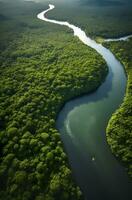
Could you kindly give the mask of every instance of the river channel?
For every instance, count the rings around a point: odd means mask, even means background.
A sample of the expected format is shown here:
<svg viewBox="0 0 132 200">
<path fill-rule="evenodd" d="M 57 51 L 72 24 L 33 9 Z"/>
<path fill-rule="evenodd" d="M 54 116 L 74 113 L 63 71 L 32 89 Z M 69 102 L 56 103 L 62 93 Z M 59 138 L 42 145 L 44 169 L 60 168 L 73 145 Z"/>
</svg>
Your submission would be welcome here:
<svg viewBox="0 0 132 200">
<path fill-rule="evenodd" d="M 104 83 L 94 92 L 90 94 L 77 98 L 66 103 L 59 115 L 56 124 L 56 126 L 59 131 L 61 135 L 61 138 L 64 144 L 64 147 L 67 153 L 74 178 L 76 182 L 80 187 L 83 193 L 86 200 L 128 200 L 132 199 L 132 184 L 124 168 L 117 160 L 113 155 L 107 142 L 106 137 L 106 129 L 108 122 L 112 115 L 120 105 L 123 100 L 126 88 L 126 77 L 124 69 L 122 65 L 115 57 L 110 50 L 97 43 L 93 40 L 88 37 L 80 28 L 73 25 L 67 22 L 53 20 L 46 18 L 45 14 L 56 7 L 53 5 L 49 5 L 49 9 L 46 10 L 37 15 L 38 18 L 45 21 L 61 25 L 66 26 L 73 30 L 74 36 L 77 36 L 85 45 L 89 46 L 94 49 L 103 57 L 107 64 L 109 68 L 109 72 Z"/>
</svg>

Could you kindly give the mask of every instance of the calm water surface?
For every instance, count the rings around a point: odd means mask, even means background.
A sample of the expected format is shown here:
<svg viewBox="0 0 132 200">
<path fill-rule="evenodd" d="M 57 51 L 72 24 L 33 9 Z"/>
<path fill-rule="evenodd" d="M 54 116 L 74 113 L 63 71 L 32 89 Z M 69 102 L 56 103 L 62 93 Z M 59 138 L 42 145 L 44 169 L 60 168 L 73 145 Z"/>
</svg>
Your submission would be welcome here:
<svg viewBox="0 0 132 200">
<path fill-rule="evenodd" d="M 64 144 L 65 149 L 68 155 L 70 165 L 72 169 L 73 175 L 77 183 L 81 188 L 84 194 L 85 199 L 92 200 L 128 200 L 132 199 L 132 192 L 131 194 L 132 185 L 129 179 L 125 170 L 115 158 L 112 154 L 108 145 L 106 141 L 106 128 L 109 120 L 112 114 L 119 106 L 122 103 L 125 91 L 126 85 L 126 78 L 124 70 L 121 64 L 108 49 L 104 48 L 102 45 L 97 43 L 93 40 L 86 36 L 85 32 L 79 28 L 67 22 L 63 22 L 54 20 L 47 19 L 44 14 L 55 8 L 51 4 L 48 10 L 41 12 L 37 17 L 42 20 L 49 22 L 66 26 L 73 30 L 75 36 L 77 36 L 84 44 L 89 46 L 95 49 L 105 60 L 109 68 L 109 73 L 104 83 L 100 86 L 96 92 L 84 96 L 68 102 L 63 108 L 58 117 L 56 124 L 57 128 L 61 134 L 61 138 Z"/>
</svg>

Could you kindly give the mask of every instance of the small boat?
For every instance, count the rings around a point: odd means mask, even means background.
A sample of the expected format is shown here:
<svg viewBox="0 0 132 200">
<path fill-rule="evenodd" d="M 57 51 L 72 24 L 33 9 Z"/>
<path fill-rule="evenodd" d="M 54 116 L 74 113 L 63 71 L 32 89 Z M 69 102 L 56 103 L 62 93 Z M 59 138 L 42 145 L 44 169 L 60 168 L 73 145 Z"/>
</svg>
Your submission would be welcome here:
<svg viewBox="0 0 132 200">
<path fill-rule="evenodd" d="M 95 157 L 92 157 L 92 161 L 95 161 Z"/>
</svg>

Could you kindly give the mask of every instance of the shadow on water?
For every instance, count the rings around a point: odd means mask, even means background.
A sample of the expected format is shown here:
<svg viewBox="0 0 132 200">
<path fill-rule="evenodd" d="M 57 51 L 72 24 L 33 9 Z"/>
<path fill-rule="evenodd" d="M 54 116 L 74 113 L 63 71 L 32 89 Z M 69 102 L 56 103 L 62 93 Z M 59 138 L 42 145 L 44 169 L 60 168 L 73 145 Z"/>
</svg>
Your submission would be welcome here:
<svg viewBox="0 0 132 200">
<path fill-rule="evenodd" d="M 58 117 L 56 124 L 57 128 L 61 134 L 61 138 L 64 144 L 65 149 L 68 155 L 69 160 L 73 173 L 75 179 L 78 184 L 82 190 L 86 200 L 128 200 L 132 199 L 132 195 L 131 191 L 132 187 L 132 184 L 129 179 L 125 170 L 115 158 L 112 154 L 108 145 L 106 141 L 106 130 L 107 124 L 112 114 L 119 106 L 122 102 L 124 95 L 126 87 L 126 78 L 123 67 L 121 64 L 108 49 L 104 48 L 101 44 L 98 44 L 93 40 L 86 36 L 85 32 L 79 28 L 67 22 L 52 20 L 46 18 L 45 14 L 56 7 L 53 5 L 49 5 L 49 8 L 36 16 L 40 19 L 52 23 L 61 25 L 66 26 L 73 30 L 75 36 L 76 36 L 86 45 L 91 47 L 97 51 L 105 60 L 109 68 L 109 73 L 104 83 L 98 88 L 96 92 L 80 97 L 65 104 Z"/>
<path fill-rule="evenodd" d="M 92 200 L 127 200 L 131 199 L 132 195 L 131 191 L 132 185 L 123 167 L 120 165 L 112 154 L 110 149 L 106 141 L 106 127 L 111 115 L 122 101 L 124 91 L 125 90 L 123 86 L 123 93 L 118 96 L 118 91 L 114 90 L 115 82 L 113 85 L 113 80 L 118 76 L 112 72 L 111 66 L 109 69 L 109 73 L 104 83 L 93 93 L 72 100 L 65 104 L 58 117 L 56 126 L 60 133 L 66 151 L 68 155 L 69 160 L 71 167 L 73 170 L 73 175 L 78 184 L 81 188 L 86 198 Z M 112 105 L 114 97 L 115 104 L 116 105 Z M 121 74 L 125 77 L 123 70 Z M 125 79 L 120 76 L 120 79 Z M 117 101 L 115 97 L 117 94 Z M 123 83 L 125 84 L 125 80 Z"/>
<path fill-rule="evenodd" d="M 113 73 L 111 69 L 112 68 L 109 68 L 109 72 L 104 83 L 95 91 L 97 92 L 93 92 L 89 94 L 86 94 L 82 96 L 70 101 L 64 105 L 62 113 L 60 112 L 62 114 L 58 114 L 61 115 L 61 120 L 59 122 L 59 127 L 63 126 L 64 119 L 65 119 L 69 112 L 73 110 L 74 108 L 84 104 L 87 104 L 91 102 L 96 102 L 100 100 L 102 100 L 106 98 L 108 98 L 109 94 L 109 93 L 112 89 L 112 81 Z M 103 91 L 105 90 L 106 92 Z M 58 117 L 59 119 L 59 116 Z"/>
</svg>

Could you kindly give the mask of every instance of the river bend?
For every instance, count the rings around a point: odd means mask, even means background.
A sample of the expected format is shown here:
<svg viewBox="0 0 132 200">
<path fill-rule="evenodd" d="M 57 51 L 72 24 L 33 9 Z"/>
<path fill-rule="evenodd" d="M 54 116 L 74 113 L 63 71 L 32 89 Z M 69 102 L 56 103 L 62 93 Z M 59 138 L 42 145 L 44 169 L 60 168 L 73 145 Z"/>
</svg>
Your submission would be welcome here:
<svg viewBox="0 0 132 200">
<path fill-rule="evenodd" d="M 125 170 L 119 163 L 112 154 L 110 149 L 106 141 L 106 133 L 105 131 L 109 120 L 111 116 L 119 106 L 122 102 L 124 97 L 126 86 L 126 78 L 123 66 L 121 64 L 115 57 L 111 51 L 102 45 L 87 37 L 86 33 L 79 28 L 67 22 L 53 20 L 46 18 L 45 14 L 56 7 L 53 5 L 49 5 L 49 8 L 37 15 L 38 18 L 47 22 L 57 24 L 68 27 L 73 30 L 75 36 L 76 36 L 86 45 L 94 49 L 103 57 L 107 64 L 109 68 L 109 73 L 106 78 L 105 82 L 93 93 L 72 100 L 65 104 L 58 117 L 57 122 L 57 128 L 61 134 L 61 138 L 64 144 L 67 153 L 69 158 L 69 162 L 72 169 L 73 175 L 77 183 L 80 187 L 83 192 L 85 199 L 90 200 L 128 200 L 132 199 L 132 195 L 131 191 L 132 185 L 129 179 Z M 109 39 L 106 41 L 111 41 L 126 40 L 132 36 L 128 36 L 123 38 L 115 39 Z"/>
</svg>

